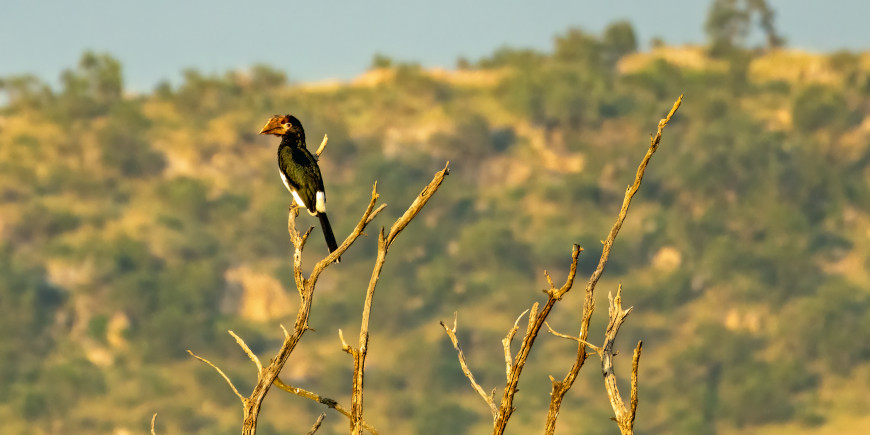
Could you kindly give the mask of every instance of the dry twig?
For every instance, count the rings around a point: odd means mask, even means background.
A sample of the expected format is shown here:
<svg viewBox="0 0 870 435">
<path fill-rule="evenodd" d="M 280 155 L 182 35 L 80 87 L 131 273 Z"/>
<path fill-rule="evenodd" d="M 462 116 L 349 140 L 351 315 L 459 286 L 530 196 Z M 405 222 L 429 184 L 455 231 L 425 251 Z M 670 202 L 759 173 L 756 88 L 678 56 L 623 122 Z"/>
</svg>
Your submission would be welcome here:
<svg viewBox="0 0 870 435">
<path fill-rule="evenodd" d="M 487 394 L 483 388 L 476 381 L 471 371 L 468 366 L 463 352 L 456 337 L 456 333 L 458 318 L 458 313 L 454 313 L 454 322 L 452 328 L 448 328 L 443 321 L 440 323 L 450 339 L 454 347 L 457 352 L 461 368 L 463 372 L 470 382 L 472 387 L 489 406 L 494 420 L 497 418 L 498 410 L 494 402 L 493 394 Z M 515 323 L 515 329 L 519 328 Z"/>
<path fill-rule="evenodd" d="M 390 246 L 398 235 L 422 209 L 439 188 L 444 179 L 449 173 L 449 162 L 442 170 L 435 174 L 433 179 L 422 191 L 401 217 L 397 219 L 390 229 L 389 233 L 385 237 L 385 229 L 381 228 L 378 238 L 378 253 L 368 286 L 362 316 L 358 347 L 354 348 L 343 342 L 343 349 L 353 357 L 354 365 L 354 372 L 351 408 L 351 427 L 353 435 L 362 433 L 363 393 L 365 361 L 368 348 L 369 333 L 368 331 L 370 315 L 376 286 Z"/>
<path fill-rule="evenodd" d="M 350 412 L 333 399 L 321 396 L 313 392 L 298 387 L 294 387 L 285 383 L 279 378 L 274 381 L 275 386 L 285 391 L 295 395 L 315 401 L 335 410 L 349 419 L 351 416 Z M 378 435 L 378 431 L 372 426 L 363 420 L 362 424 L 365 429 L 373 435 Z"/>
<path fill-rule="evenodd" d="M 517 390 L 518 381 L 535 339 L 546 318 L 555 304 L 571 289 L 576 273 L 579 256 L 583 249 L 579 245 L 574 245 L 572 255 L 572 261 L 568 276 L 564 285 L 557 289 L 547 273 L 550 288 L 544 291 L 548 294 L 548 300 L 540 310 L 537 301 L 528 312 L 529 319 L 525 336 L 515 358 L 511 358 L 510 343 L 519 325 L 520 316 L 515 323 L 512 329 L 503 341 L 506 352 L 505 363 L 512 361 L 506 369 L 507 380 L 499 407 L 495 407 L 494 398 L 486 396 L 482 389 L 474 380 L 468 368 L 455 335 L 456 329 L 455 322 L 453 330 L 444 327 L 458 353 L 460 362 L 464 372 L 471 382 L 473 387 L 490 406 L 493 413 L 494 425 L 493 434 L 502 434 L 506 427 L 507 422 L 514 410 L 512 403 Z"/>
<path fill-rule="evenodd" d="M 552 380 L 551 399 L 547 417 L 545 434 L 554 434 L 556 422 L 564 396 L 573 384 L 579 371 L 586 359 L 586 342 L 592 314 L 594 310 L 594 289 L 602 274 L 608 261 L 613 244 L 620 229 L 626 217 L 632 199 L 640 187 L 646 168 L 652 156 L 657 149 L 661 139 L 663 130 L 681 105 L 682 94 L 675 102 L 666 117 L 659 121 L 656 135 L 650 137 L 650 145 L 647 152 L 638 167 L 634 183 L 627 188 L 619 214 L 605 241 L 599 263 L 586 285 L 578 348 L 576 360 L 562 381 Z"/>
<path fill-rule="evenodd" d="M 325 413 L 321 413 L 317 420 L 316 420 L 314 424 L 307 434 L 308 435 L 314 435 L 320 427 L 326 415 Z"/>
<path fill-rule="evenodd" d="M 317 158 L 319 158 L 322 153 L 323 152 L 328 141 L 328 136 L 325 134 L 323 139 L 321 143 L 316 151 L 315 156 Z"/>
<path fill-rule="evenodd" d="M 511 368 L 513 364 L 512 357 L 511 344 L 515 335 L 519 328 L 519 322 L 523 316 L 530 311 L 526 310 L 518 316 L 513 327 L 502 341 L 504 351 L 506 370 L 506 377 L 509 381 Z M 547 274 L 548 281 L 552 284 L 552 281 Z M 455 324 L 454 329 L 455 331 Z"/>
<path fill-rule="evenodd" d="M 493 434 L 499 435 L 504 433 L 508 420 L 514 411 L 513 400 L 517 390 L 518 382 L 526 361 L 539 331 L 555 304 L 572 288 L 577 269 L 579 254 L 584 250 L 578 245 L 574 245 L 572 252 L 572 261 L 566 281 L 561 288 L 556 288 L 547 274 L 550 289 L 545 290 L 549 298 L 539 312 L 538 309 L 539 303 L 534 303 L 529 314 L 529 320 L 526 333 L 514 362 L 510 370 L 507 383 L 503 391 L 503 395 L 494 427 Z"/>
</svg>

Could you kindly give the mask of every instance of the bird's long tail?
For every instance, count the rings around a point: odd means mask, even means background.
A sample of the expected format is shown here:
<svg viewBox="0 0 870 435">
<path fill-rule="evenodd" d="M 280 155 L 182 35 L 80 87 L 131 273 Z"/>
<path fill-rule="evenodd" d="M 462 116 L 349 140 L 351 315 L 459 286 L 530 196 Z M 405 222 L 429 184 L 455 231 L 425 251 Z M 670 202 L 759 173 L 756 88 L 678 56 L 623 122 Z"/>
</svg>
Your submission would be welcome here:
<svg viewBox="0 0 870 435">
<path fill-rule="evenodd" d="M 335 237 L 326 213 L 321 212 L 317 214 L 319 218 L 322 230 L 324 234 L 327 246 L 330 253 L 334 252 L 338 247 Z M 340 257 L 336 259 L 336 262 L 340 262 Z"/>
</svg>

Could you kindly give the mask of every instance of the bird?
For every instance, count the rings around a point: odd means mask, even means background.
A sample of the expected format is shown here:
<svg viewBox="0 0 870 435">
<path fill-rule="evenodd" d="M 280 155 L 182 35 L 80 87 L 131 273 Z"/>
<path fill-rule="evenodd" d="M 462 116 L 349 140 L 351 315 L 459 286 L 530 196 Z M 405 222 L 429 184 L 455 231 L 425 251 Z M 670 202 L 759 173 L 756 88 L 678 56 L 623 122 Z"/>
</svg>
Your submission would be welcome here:
<svg viewBox="0 0 870 435">
<path fill-rule="evenodd" d="M 290 192 L 295 202 L 298 206 L 306 209 L 311 215 L 319 218 L 329 252 L 334 252 L 338 247 L 334 234 L 326 213 L 326 199 L 322 175 L 315 156 L 307 149 L 304 129 L 300 121 L 294 115 L 273 115 L 258 134 L 271 134 L 282 138 L 277 151 L 279 174 L 285 186 Z M 337 257 L 336 262 L 341 260 Z"/>
</svg>

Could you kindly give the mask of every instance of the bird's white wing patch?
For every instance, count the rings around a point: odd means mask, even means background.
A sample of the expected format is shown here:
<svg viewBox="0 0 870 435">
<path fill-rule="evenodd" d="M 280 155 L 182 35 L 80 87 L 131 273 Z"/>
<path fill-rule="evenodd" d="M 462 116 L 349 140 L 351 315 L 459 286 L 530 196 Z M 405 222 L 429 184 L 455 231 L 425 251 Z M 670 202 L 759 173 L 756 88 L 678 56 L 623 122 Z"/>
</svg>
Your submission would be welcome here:
<svg viewBox="0 0 870 435">
<path fill-rule="evenodd" d="M 291 193 L 295 201 L 298 206 L 303 208 L 307 208 L 299 195 L 290 185 L 286 177 L 283 172 L 279 168 L 279 174 L 285 186 Z"/>
<path fill-rule="evenodd" d="M 285 186 L 290 192 L 295 194 L 294 190 L 291 187 L 286 177 L 283 172 L 279 168 L 279 174 Z"/>
<path fill-rule="evenodd" d="M 291 190 L 291 193 L 297 205 L 302 208 L 307 208 L 303 202 L 302 199 L 299 195 L 295 190 Z"/>
<path fill-rule="evenodd" d="M 321 213 L 325 213 L 326 212 L 326 208 L 325 193 L 322 191 L 318 191 L 316 194 L 316 210 Z"/>
</svg>

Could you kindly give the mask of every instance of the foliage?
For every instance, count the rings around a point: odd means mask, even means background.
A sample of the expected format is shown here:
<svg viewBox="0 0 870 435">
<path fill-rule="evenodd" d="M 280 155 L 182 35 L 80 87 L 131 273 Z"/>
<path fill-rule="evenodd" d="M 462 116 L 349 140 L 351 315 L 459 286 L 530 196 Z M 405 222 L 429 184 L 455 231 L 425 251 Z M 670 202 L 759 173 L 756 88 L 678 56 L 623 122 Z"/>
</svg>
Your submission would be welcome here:
<svg viewBox="0 0 870 435">
<path fill-rule="evenodd" d="M 187 358 L 186 348 L 220 359 L 232 378 L 250 367 L 225 330 L 241 331 L 261 356 L 274 347 L 283 317 L 251 318 L 250 307 L 286 308 L 287 302 L 262 295 L 275 280 L 292 290 L 285 225 L 289 199 L 275 173 L 273 139 L 255 135 L 263 120 L 275 113 L 296 113 L 304 122 L 312 148 L 326 132 L 330 140 L 321 161 L 336 233 L 346 233 L 367 200 L 374 180 L 388 207 L 378 221 L 386 224 L 447 159 L 455 173 L 396 247 L 402 254 L 386 267 L 374 310 L 367 418 L 384 433 L 473 433 L 489 416 L 466 397 L 472 396 L 436 324 L 456 311 L 475 326 L 462 343 L 484 385 L 503 382 L 500 339 L 543 286 L 542 270 L 564 270 L 572 242 L 584 246 L 579 272 L 591 273 L 648 133 L 676 95 L 686 93 L 686 102 L 650 168 L 601 286 L 624 282 L 625 305 L 637 305 L 631 323 L 645 343 L 638 431 L 646 433 L 711 433 L 752 430 L 757 425 L 817 423 L 852 411 L 817 407 L 826 386 L 870 369 L 866 224 L 870 218 L 867 133 L 860 127 L 870 92 L 851 92 L 869 76 L 853 55 L 837 53 L 828 62 L 844 80 L 822 83 L 758 79 L 750 66 L 762 54 L 742 47 L 743 11 L 760 14 L 760 3 L 720 2 L 711 38 L 729 43 L 720 67 L 691 69 L 652 55 L 641 67 L 623 70 L 621 62 L 637 50 L 636 34 L 627 22 L 614 23 L 599 36 L 574 28 L 556 37 L 551 52 L 506 47 L 444 76 L 378 55 L 371 66 L 385 69 L 381 83 L 325 90 L 289 85 L 285 74 L 264 65 L 218 75 L 188 70 L 179 86 L 163 84 L 150 95 L 125 95 L 120 62 L 108 55 L 85 53 L 77 66 L 64 72 L 57 90 L 28 75 L 1 79 L 0 89 L 6 97 L 0 132 L 0 275 L 0 378 L 0 414 L 9 417 L 11 433 L 92 433 L 144 427 L 155 410 L 170 433 L 231 433 L 237 425 L 233 397 L 213 374 Z M 335 329 L 354 324 L 375 248 L 373 238 L 361 240 L 323 280 L 304 349 L 289 362 L 285 381 L 311 386 L 324 396 L 344 399 L 350 384 L 348 361 L 335 344 Z M 577 388 L 566 398 L 579 407 L 563 417 L 596 433 L 609 433 L 607 401 L 597 389 Z M 274 433 L 304 430 L 321 409 L 294 396 L 264 414 Z M 542 383 L 574 348 L 544 338 L 539 361 L 530 361 L 528 379 Z M 531 416 L 545 407 L 529 393 L 542 385 L 527 385 L 517 398 Z M 305 264 L 325 252 L 315 236 L 307 246 Z M 517 434 L 538 429 L 540 421 L 517 418 Z M 567 311 L 553 314 L 556 330 L 578 316 Z M 322 432 L 342 433 L 343 422 Z M 300 225 L 317 224 L 300 215 Z"/>
</svg>

